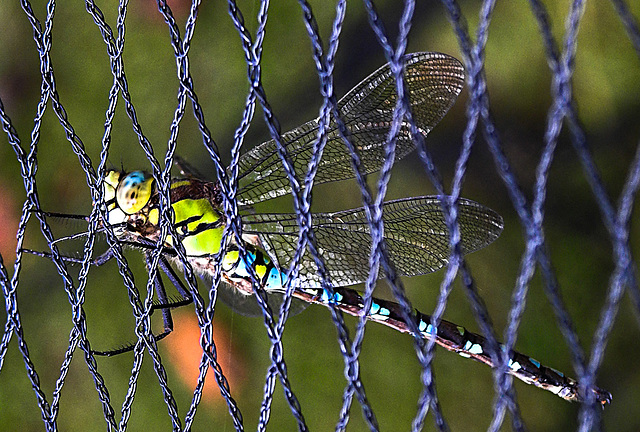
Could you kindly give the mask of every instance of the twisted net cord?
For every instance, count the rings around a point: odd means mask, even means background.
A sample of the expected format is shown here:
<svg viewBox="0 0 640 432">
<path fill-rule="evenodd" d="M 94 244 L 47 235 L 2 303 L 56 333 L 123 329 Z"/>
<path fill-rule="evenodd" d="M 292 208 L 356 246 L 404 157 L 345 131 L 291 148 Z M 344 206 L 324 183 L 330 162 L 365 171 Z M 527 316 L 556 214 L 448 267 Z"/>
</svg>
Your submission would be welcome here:
<svg viewBox="0 0 640 432">
<path fill-rule="evenodd" d="M 316 251 L 310 216 L 310 191 L 326 137 L 330 116 L 337 116 L 332 73 L 347 2 L 339 0 L 326 54 L 310 7 L 304 0 L 299 2 L 312 47 L 324 102 L 320 112 L 320 127 L 315 150 L 302 189 L 280 139 L 280 129 L 260 82 L 260 59 L 269 2 L 261 2 L 255 39 L 245 27 L 243 15 L 234 1 L 229 1 L 229 12 L 246 55 L 250 88 L 242 121 L 236 132 L 229 171 L 222 165 L 219 153 L 206 125 L 189 70 L 188 53 L 200 4 L 193 3 L 183 36 L 166 2 L 157 2 L 166 23 L 177 62 L 177 75 L 180 87 L 163 169 L 140 126 L 129 91 L 122 58 L 127 4 L 123 1 L 119 6 L 115 36 L 96 4 L 88 0 L 85 7 L 101 32 L 109 57 L 114 80 L 109 97 L 100 161 L 95 169 L 68 118 L 58 95 L 50 55 L 55 1 L 47 4 L 44 28 L 26 0 L 21 5 L 32 28 L 40 59 L 42 80 L 41 94 L 28 147 L 24 148 L 0 99 L 0 119 L 19 162 L 27 196 L 17 234 L 18 250 L 11 278 L 0 258 L 0 278 L 8 316 L 0 346 L 0 368 L 14 333 L 47 430 L 56 430 L 60 396 L 73 354 L 79 346 L 95 384 L 109 430 L 127 428 L 144 352 L 149 350 L 174 430 L 189 429 L 195 416 L 207 370 L 211 366 L 237 430 L 243 430 L 242 416 L 218 363 L 211 328 L 219 273 L 215 275 L 207 304 L 198 293 L 196 281 L 183 249 L 176 252 L 185 266 L 185 275 L 202 331 L 201 343 L 203 350 L 199 379 L 183 425 L 151 332 L 149 319 L 160 248 L 154 251 L 146 297 L 141 297 L 114 233 L 107 230 L 107 242 L 113 251 L 133 308 L 139 342 L 135 345 L 133 368 L 119 423 L 86 335 L 86 322 L 83 307 L 85 288 L 98 219 L 106 217 L 105 207 L 96 206 L 92 212 L 78 284 L 72 279 L 58 251 L 47 221 L 38 211 L 40 207 L 35 178 L 41 120 L 49 102 L 87 178 L 94 202 L 102 202 L 102 188 L 113 120 L 119 94 L 139 141 L 149 160 L 160 189 L 162 214 L 161 225 L 162 239 L 172 232 L 169 198 L 170 169 L 175 152 L 180 122 L 190 101 L 206 147 L 215 164 L 221 184 L 228 226 L 223 241 L 240 238 L 241 223 L 234 197 L 237 191 L 237 164 L 243 139 L 254 113 L 256 100 L 261 105 L 270 133 L 279 145 L 279 153 L 291 182 L 300 231 L 297 254 L 290 271 L 293 280 L 303 251 L 308 247 L 317 263 L 325 288 L 331 289 L 321 257 Z M 512 308 L 505 337 L 506 353 L 515 345 L 517 330 L 525 305 L 528 285 L 537 263 L 545 280 L 545 288 L 570 350 L 579 381 L 586 387 L 593 385 L 625 286 L 640 312 L 640 295 L 628 240 L 631 211 L 640 178 L 640 148 L 632 162 L 617 210 L 608 197 L 587 146 L 585 135 L 576 114 L 571 93 L 571 78 L 577 46 L 576 37 L 586 2 L 574 0 L 567 18 L 567 29 L 561 53 L 551 33 L 545 7 L 537 0 L 529 2 L 540 29 L 553 77 L 553 104 L 549 112 L 544 150 L 538 166 L 533 203 L 528 205 L 504 154 L 490 112 L 484 72 L 484 53 L 494 1 L 483 1 L 474 44 L 456 1 L 442 0 L 460 44 L 468 74 L 469 92 L 468 121 L 449 199 L 442 204 L 451 237 L 452 254 L 431 323 L 436 326 L 442 317 L 455 275 L 460 272 L 479 326 L 493 347 L 491 355 L 499 368 L 494 372 L 497 396 L 491 430 L 498 430 L 508 409 L 514 430 L 524 430 L 506 367 L 507 357 L 500 354 L 490 320 L 461 254 L 455 202 L 459 196 L 466 166 L 478 127 L 484 136 L 526 232 L 527 243 L 512 300 Z M 559 293 L 557 283 L 546 249 L 542 228 L 546 181 L 560 131 L 565 121 L 612 240 L 616 264 L 588 363 Z M 35 216 L 52 250 L 52 259 L 62 279 L 73 311 L 73 329 L 50 404 L 42 388 L 23 333 L 16 295 L 18 286 L 25 229 L 31 216 Z M 365 306 L 369 305 L 379 266 L 383 267 L 392 290 L 407 316 L 413 311 L 383 247 L 381 207 L 394 158 L 394 141 L 402 118 L 412 119 L 403 85 L 401 58 L 405 52 L 413 11 L 413 2 L 405 1 L 396 43 L 391 43 L 372 2 L 364 0 L 370 22 L 395 76 L 399 100 L 386 149 L 386 156 L 374 198 L 359 169 L 359 160 L 339 119 L 338 126 L 352 155 L 352 161 L 371 228 L 370 277 L 365 286 Z M 276 322 L 261 291 L 257 290 L 259 302 L 264 310 L 265 325 L 273 346 L 258 427 L 260 431 L 267 427 L 276 379 L 282 384 L 287 401 L 301 431 L 307 429 L 302 410 L 288 380 L 281 337 L 292 292 L 291 286 Z M 379 429 L 359 375 L 358 357 L 364 335 L 364 318 L 359 321 L 352 341 L 339 311 L 331 310 L 344 359 L 347 382 L 336 430 L 345 430 L 354 394 L 371 431 Z M 430 408 L 439 430 L 449 430 L 438 403 L 431 370 L 434 344 L 420 339 L 415 328 L 415 350 L 422 367 L 423 391 L 412 430 L 420 430 Z M 446 195 L 442 181 L 416 127 L 412 124 L 420 158 L 439 195 Z M 640 32 L 624 0 L 611 0 L 636 50 L 640 54 Z M 598 413 L 592 400 L 580 409 L 580 431 L 598 427 Z"/>
</svg>

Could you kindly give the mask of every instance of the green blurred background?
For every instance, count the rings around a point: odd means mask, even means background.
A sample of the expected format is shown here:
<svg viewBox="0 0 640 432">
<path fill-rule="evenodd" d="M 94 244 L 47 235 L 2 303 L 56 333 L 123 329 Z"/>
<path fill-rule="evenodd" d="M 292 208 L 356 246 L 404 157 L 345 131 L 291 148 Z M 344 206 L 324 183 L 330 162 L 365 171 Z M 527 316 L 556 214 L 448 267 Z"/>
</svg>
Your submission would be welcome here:
<svg viewBox="0 0 640 432">
<path fill-rule="evenodd" d="M 573 92 L 595 159 L 612 201 L 618 198 L 640 135 L 640 65 L 610 3 L 589 1 L 581 27 Z M 498 2 L 490 29 L 486 67 L 492 110 L 506 152 L 524 190 L 530 195 L 542 144 L 550 98 L 551 78 L 538 29 L 527 2 Z M 599 211 L 567 135 L 563 132 L 551 172 L 546 207 L 545 232 L 563 295 L 584 348 L 588 351 L 614 266 L 612 248 Z M 61 100 L 91 159 L 97 160 L 112 77 L 105 47 L 97 27 L 81 4 L 68 2 L 57 6 L 53 29 L 52 59 Z M 191 73 L 209 126 L 226 162 L 247 92 L 246 67 L 238 36 L 228 15 L 225 2 L 207 2 L 201 8 L 190 53 Z M 178 90 L 174 59 L 167 29 L 152 0 L 134 0 L 129 6 L 124 60 L 130 91 L 141 123 L 159 158 L 165 151 Z M 333 430 L 344 390 L 343 362 L 328 309 L 312 307 L 288 321 L 283 341 L 289 376 L 310 430 Z M 271 5 L 263 56 L 263 84 L 284 131 L 316 117 L 322 100 L 298 3 L 288 0 Z M 502 335 L 524 245 L 522 228 L 482 138 L 473 151 L 462 194 L 497 210 L 505 219 L 505 232 L 493 246 L 467 257 L 477 284 L 498 331 Z M 43 387 L 50 400 L 71 329 L 71 307 L 52 263 L 28 255 L 24 258 L 17 295 L 26 339 Z M 361 357 L 361 375 L 382 430 L 409 430 L 421 389 L 420 370 L 410 338 L 378 325 L 369 325 Z M 41 83 L 38 56 L 27 19 L 17 2 L 0 2 L 0 96 L 22 140 L 28 143 Z M 270 345 L 261 319 L 238 316 L 223 306 L 216 308 L 215 327 L 231 384 L 249 430 L 257 425 Z M 637 317 L 625 295 L 609 343 L 597 383 L 611 392 L 615 401 L 602 414 L 606 430 L 635 431 L 640 430 L 640 342 Z M 434 365 L 439 398 L 452 431 L 487 429 L 494 393 L 490 368 L 438 349 Z M 37 181 L 44 210 L 87 214 L 92 204 L 84 176 L 55 116 L 48 108 L 41 131 Z M 115 263 L 91 270 L 86 296 L 87 329 L 94 347 L 108 349 L 132 340 L 133 317 Z M 516 348 L 574 376 L 570 356 L 542 288 L 541 277 L 534 277 Z M 335 82 L 340 96 L 385 62 L 359 1 L 349 5 L 336 63 Z M 43 430 L 42 419 L 14 337 L 0 372 L 0 430 Z M 58 423 L 60 430 L 105 430 L 102 409 L 82 355 L 76 353 L 62 393 Z M 11 275 L 15 252 L 15 232 L 25 194 L 15 156 L 4 134 L 0 141 L 0 252 Z M 524 419 L 531 431 L 574 430 L 579 406 L 517 381 L 515 385 Z M 408 51 L 440 51 L 461 58 L 455 36 L 439 1 L 418 3 Z M 458 102 L 427 140 L 446 184 L 450 184 L 464 129 L 467 94 L 464 90 Z M 171 426 L 152 364 L 146 359 L 129 423 L 129 430 L 169 430 Z M 113 166 L 137 169 L 149 168 L 120 99 L 109 158 Z M 410 157 L 395 166 L 387 199 L 434 193 L 416 157 Z M 180 128 L 178 153 L 213 179 L 213 170 L 189 107 Z M 313 209 L 326 212 L 360 206 L 360 195 L 354 181 L 315 188 Z M 159 345 L 182 416 L 191 400 L 192 386 L 182 379 L 185 367 L 173 346 L 180 336 L 174 335 Z M 97 360 L 117 411 L 124 400 L 132 363 L 131 354 Z M 192 430 L 233 430 L 226 407 L 220 399 L 204 398 Z M 424 312 L 433 310 L 442 273 L 404 280 L 412 303 Z M 478 331 L 461 284 L 457 282 L 444 318 Z M 269 430 L 297 429 L 280 387 L 276 390 Z M 561 39 L 570 1 L 547 0 L 555 36 Z M 401 12 L 399 1 L 378 1 L 378 9 L 393 37 Z M 334 12 L 330 5 L 317 1 L 312 3 L 324 39 L 328 37 Z M 248 148 L 269 138 L 259 111 L 246 139 Z M 130 250 L 128 256 L 141 289 L 146 280 L 140 253 Z M 45 250 L 47 245 L 32 220 L 25 246 Z M 354 402 L 348 431 L 367 431 L 359 405 Z M 479 1 L 460 1 L 471 28 L 476 29 Z M 249 28 L 255 29 L 256 1 L 240 1 Z M 287 211 L 291 205 L 286 198 L 259 205 L 258 211 Z M 111 25 L 115 25 L 117 3 L 111 0 L 99 4 Z M 188 306 L 177 314 L 176 327 L 187 328 L 194 311 Z M 182 24 L 188 10 L 188 2 L 176 1 L 173 12 Z M 82 230 L 81 224 L 61 223 L 55 227 L 58 235 Z M 630 241 L 637 256 L 640 236 L 634 219 Z M 32 4 L 41 20 L 45 15 L 44 1 Z M 72 254 L 80 244 L 70 244 L 65 251 Z M 435 429 L 430 415 L 424 430 Z M 640 16 L 640 4 L 635 2 L 632 11 Z M 389 297 L 382 283 L 377 294 Z M 502 430 L 511 430 L 508 418 Z"/>
</svg>

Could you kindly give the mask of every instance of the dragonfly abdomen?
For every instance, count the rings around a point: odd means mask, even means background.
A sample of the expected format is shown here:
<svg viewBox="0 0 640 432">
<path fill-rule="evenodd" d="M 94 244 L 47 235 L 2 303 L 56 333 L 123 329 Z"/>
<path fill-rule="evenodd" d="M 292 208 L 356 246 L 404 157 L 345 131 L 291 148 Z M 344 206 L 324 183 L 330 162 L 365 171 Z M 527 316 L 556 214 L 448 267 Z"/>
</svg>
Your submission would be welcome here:
<svg viewBox="0 0 640 432">
<path fill-rule="evenodd" d="M 306 302 L 335 307 L 343 312 L 356 316 L 367 315 L 367 319 L 383 324 L 403 333 L 411 333 L 412 329 L 400 305 L 391 301 L 373 298 L 370 309 L 366 312 L 363 298 L 358 291 L 343 287 L 334 287 L 332 291 L 319 287 L 308 286 L 295 288 L 293 296 Z M 430 324 L 431 317 L 415 309 L 408 319 L 412 321 L 424 339 L 434 339 L 437 344 L 466 358 L 472 358 L 491 367 L 497 367 L 491 356 L 488 341 L 482 336 L 469 331 L 463 327 L 442 319 L 436 329 Z M 247 267 L 248 263 L 253 269 L 261 286 L 267 291 L 282 291 L 286 276 L 261 249 L 247 244 L 245 248 L 247 252 L 247 264 L 242 258 L 238 249 L 232 246 L 223 259 L 223 271 L 226 278 L 235 286 L 248 294 L 252 294 L 251 277 Z M 508 373 L 525 382 L 547 390 L 568 401 L 580 401 L 584 398 L 579 393 L 578 382 L 556 370 L 545 366 L 536 360 L 512 350 L 508 364 Z M 593 390 L 597 401 L 604 405 L 612 400 L 608 392 L 597 388 Z M 499 348 L 505 349 L 500 343 Z"/>
<path fill-rule="evenodd" d="M 338 286 L 331 294 L 320 287 L 294 291 L 294 296 L 311 303 L 333 306 L 346 313 L 356 316 L 367 314 L 367 319 L 383 324 L 403 333 L 411 333 L 412 329 L 407 323 L 400 305 L 395 302 L 373 298 L 371 307 L 367 313 L 364 309 L 364 301 L 358 291 Z M 466 358 L 470 358 L 495 368 L 496 364 L 491 357 L 487 340 L 482 336 L 466 330 L 465 328 L 445 320 L 441 320 L 436 329 L 430 324 L 431 317 L 415 309 L 410 317 L 424 339 L 433 339 L 439 345 Z M 573 401 L 581 401 L 585 398 L 580 395 L 577 381 L 552 368 L 546 367 L 536 360 L 512 350 L 508 364 L 508 373 L 528 384 L 534 385 L 551 392 L 566 400 Z M 604 390 L 594 387 L 593 392 L 597 401 L 603 405 L 611 402 L 612 395 Z M 504 349 L 503 345 L 499 344 L 499 349 Z"/>
</svg>

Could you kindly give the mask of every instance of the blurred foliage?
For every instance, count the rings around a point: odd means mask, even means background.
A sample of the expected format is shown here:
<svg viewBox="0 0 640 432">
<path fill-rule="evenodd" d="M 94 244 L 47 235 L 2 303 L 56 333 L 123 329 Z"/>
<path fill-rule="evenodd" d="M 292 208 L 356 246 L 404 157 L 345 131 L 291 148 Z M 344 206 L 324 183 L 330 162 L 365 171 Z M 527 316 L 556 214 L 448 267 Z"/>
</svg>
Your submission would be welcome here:
<svg viewBox="0 0 640 432">
<path fill-rule="evenodd" d="M 573 87 L 577 106 L 602 177 L 613 200 L 619 195 L 640 134 L 640 63 L 610 2 L 588 2 L 579 36 Z M 493 114 L 508 156 L 524 190 L 531 192 L 550 105 L 552 79 L 539 30 L 527 2 L 498 2 L 489 32 L 485 66 Z M 614 265 L 611 243 L 581 167 L 567 137 L 563 133 L 549 179 L 545 227 L 550 252 L 566 302 L 582 342 L 588 351 Z M 60 98 L 91 159 L 98 159 L 112 77 L 106 49 L 97 26 L 80 4 L 63 2 L 56 6 L 51 54 Z M 208 124 L 226 162 L 241 115 L 247 88 L 246 67 L 238 36 L 223 1 L 203 3 L 189 55 L 195 87 Z M 128 8 L 124 66 L 139 120 L 158 157 L 164 153 L 178 93 L 175 61 L 166 25 L 150 0 L 133 0 Z M 333 430 L 345 385 L 344 366 L 328 311 L 316 306 L 289 320 L 283 341 L 290 379 L 311 430 Z M 307 34 L 296 1 L 271 4 L 262 64 L 263 84 L 284 131 L 317 116 L 321 101 Z M 479 138 L 468 169 L 463 194 L 496 210 L 505 217 L 506 230 L 497 243 L 467 259 L 500 335 L 504 326 L 524 247 L 523 231 L 485 145 Z M 420 370 L 410 338 L 373 324 L 368 328 L 361 358 L 361 374 L 382 430 L 409 430 L 420 392 Z M 25 335 L 45 393 L 53 391 L 71 327 L 71 308 L 51 262 L 25 255 L 18 293 Z M 0 2 L 0 96 L 26 147 L 30 139 L 40 88 L 39 62 L 30 26 L 17 2 Z M 629 301 L 624 298 L 597 383 L 614 393 L 614 403 L 603 413 L 606 430 L 638 431 L 640 423 L 637 407 L 640 385 L 638 325 Z M 216 309 L 215 327 L 229 342 L 230 364 L 241 368 L 235 382 L 231 371 L 232 393 L 242 409 L 247 430 L 257 424 L 270 346 L 262 320 L 235 315 L 223 306 Z M 44 210 L 86 214 L 92 204 L 85 177 L 50 106 L 44 117 L 38 149 L 38 188 Z M 439 398 L 452 431 L 487 428 L 494 396 L 490 369 L 439 349 L 434 364 Z M 133 339 L 133 317 L 115 263 L 91 270 L 85 305 L 91 341 L 97 349 L 117 346 Z M 542 280 L 534 277 L 516 348 L 574 376 L 570 356 L 544 293 Z M 339 96 L 385 62 L 360 2 L 351 2 L 348 9 L 334 71 Z M 40 414 L 14 337 L 0 372 L 0 430 L 42 430 Z M 77 352 L 62 392 L 58 422 L 60 430 L 103 430 L 102 410 L 81 353 Z M 0 252 L 9 270 L 15 258 L 15 232 L 25 194 L 15 156 L 5 137 L 0 140 Z M 516 387 L 523 416 L 530 430 L 553 431 L 575 428 L 578 407 L 518 381 Z M 461 58 L 454 32 L 439 1 L 417 3 L 408 51 L 442 51 Z M 151 362 L 145 361 L 129 426 L 131 430 L 169 430 L 170 424 Z M 464 128 L 466 93 L 427 140 L 446 184 L 451 182 Z M 134 169 L 149 167 L 120 100 L 111 138 L 110 159 L 113 166 Z M 416 157 L 397 164 L 389 189 L 388 199 L 434 193 Z M 180 127 L 179 153 L 213 179 L 213 170 L 189 106 Z M 133 357 L 126 355 L 97 360 L 116 408 L 124 401 Z M 337 210 L 360 205 L 360 195 L 353 182 L 318 187 L 314 194 L 314 210 Z M 421 311 L 432 311 L 443 274 L 405 280 L 411 300 Z M 223 401 L 206 398 L 198 412 L 193 430 L 233 429 Z M 460 283 L 453 292 L 445 318 L 477 330 Z M 169 368 L 169 380 L 183 416 L 192 396 L 192 385 L 182 382 L 181 364 L 176 361 Z M 277 389 L 269 425 L 272 430 L 295 430 L 295 424 L 281 391 Z M 546 0 L 555 37 L 562 41 L 569 0 Z M 378 1 L 378 9 L 394 39 L 401 11 L 397 0 Z M 314 1 L 315 15 L 325 41 L 330 33 L 334 10 L 323 2 Z M 247 149 L 269 137 L 259 109 L 246 141 Z M 472 33 L 477 27 L 480 1 L 460 1 Z M 247 0 L 238 2 L 249 28 L 254 31 L 258 3 Z M 140 288 L 147 281 L 139 252 L 127 254 Z M 35 223 L 31 223 L 24 245 L 36 249 L 47 249 Z M 354 402 L 348 431 L 368 430 Z M 99 4 L 114 29 L 118 4 L 110 0 Z M 287 211 L 291 203 L 282 198 L 262 205 L 258 210 Z M 170 3 L 179 22 L 184 23 L 189 5 L 183 0 Z M 640 253 L 640 233 L 634 219 L 630 243 Z M 171 336 L 159 346 L 166 361 L 172 360 Z M 60 222 L 60 233 L 79 231 L 83 227 Z M 44 21 L 45 2 L 33 3 L 37 15 Z M 640 16 L 640 2 L 630 2 L 635 16 Z M 66 245 L 66 252 L 75 254 L 80 243 Z M 424 430 L 434 430 L 431 417 Z"/>
</svg>

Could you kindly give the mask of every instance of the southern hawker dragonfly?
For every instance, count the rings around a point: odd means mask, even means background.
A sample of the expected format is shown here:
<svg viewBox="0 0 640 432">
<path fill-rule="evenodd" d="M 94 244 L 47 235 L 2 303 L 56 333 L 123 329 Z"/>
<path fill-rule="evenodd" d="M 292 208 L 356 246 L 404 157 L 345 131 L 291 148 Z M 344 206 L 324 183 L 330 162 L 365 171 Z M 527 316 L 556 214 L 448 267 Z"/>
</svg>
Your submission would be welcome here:
<svg viewBox="0 0 640 432">
<path fill-rule="evenodd" d="M 411 332 L 398 303 L 374 298 L 370 310 L 364 310 L 364 300 L 359 292 L 345 287 L 365 282 L 369 274 L 368 253 L 371 247 L 370 228 L 363 208 L 338 212 L 312 214 L 312 226 L 333 290 L 323 290 L 315 261 L 307 250 L 301 261 L 293 297 L 304 302 L 334 307 L 353 316 L 363 316 L 402 332 Z M 170 191 L 176 237 L 167 236 L 165 243 L 166 253 L 160 256 L 159 266 L 184 298 L 176 303 L 168 300 L 159 274 L 154 282 L 159 303 L 153 306 L 163 312 L 164 332 L 154 337 L 159 341 L 174 329 L 169 308 L 190 303 L 191 297 L 169 262 L 175 258 L 174 243 L 180 241 L 192 267 L 201 274 L 214 274 L 217 255 L 220 250 L 225 221 L 219 184 L 183 172 L 185 178 L 173 178 Z M 243 232 L 255 240 L 242 243 L 247 259 L 241 259 L 239 244 L 232 242 L 226 248 L 221 260 L 222 279 L 237 292 L 230 302 L 241 299 L 234 307 L 241 310 L 257 305 L 253 294 L 251 273 L 256 274 L 260 286 L 274 297 L 282 294 L 288 267 L 295 254 L 299 228 L 294 214 L 249 214 L 242 215 Z M 386 202 L 383 207 L 384 233 L 388 253 L 399 274 L 409 276 L 433 272 L 447 265 L 450 253 L 449 232 L 446 226 L 440 198 L 435 195 Z M 386 64 L 360 83 L 338 102 L 339 112 L 359 153 L 364 173 L 377 172 L 383 163 L 384 145 L 391 126 L 396 101 L 395 78 Z M 148 264 L 159 237 L 159 199 L 154 178 L 144 171 L 123 172 L 114 170 L 107 173 L 103 187 L 108 219 L 103 225 L 110 224 L 121 242 L 145 251 Z M 456 59 L 439 53 L 417 53 L 406 56 L 404 75 L 414 120 L 424 136 L 437 124 L 453 104 L 464 84 L 464 69 Z M 278 155 L 275 141 L 269 141 L 244 154 L 239 161 L 238 203 L 244 207 L 290 193 L 291 187 Z M 494 367 L 485 338 L 444 320 L 434 329 L 429 316 L 416 310 L 412 318 L 424 339 L 435 338 L 436 344 L 462 355 Z M 497 213 L 470 200 L 459 199 L 457 203 L 463 253 L 473 252 L 493 242 L 502 232 L 503 220 Z M 509 373 L 525 382 L 550 391 L 567 400 L 582 401 L 576 381 L 528 356 L 512 351 L 508 365 Z M 327 144 L 314 183 L 325 183 L 354 177 L 350 156 L 333 121 L 329 128 Z M 319 120 L 313 120 L 281 136 L 297 172 L 305 172 L 319 127 Z M 415 149 L 409 125 L 404 122 L 397 139 L 396 158 L 402 158 Z M 604 405 L 612 400 L 609 392 L 595 388 L 595 398 Z M 112 257 L 108 251 L 92 262 L 102 264 Z M 105 355 L 119 354 L 133 347 L 94 353 Z M 49 254 L 30 251 L 41 256 Z"/>
</svg>

